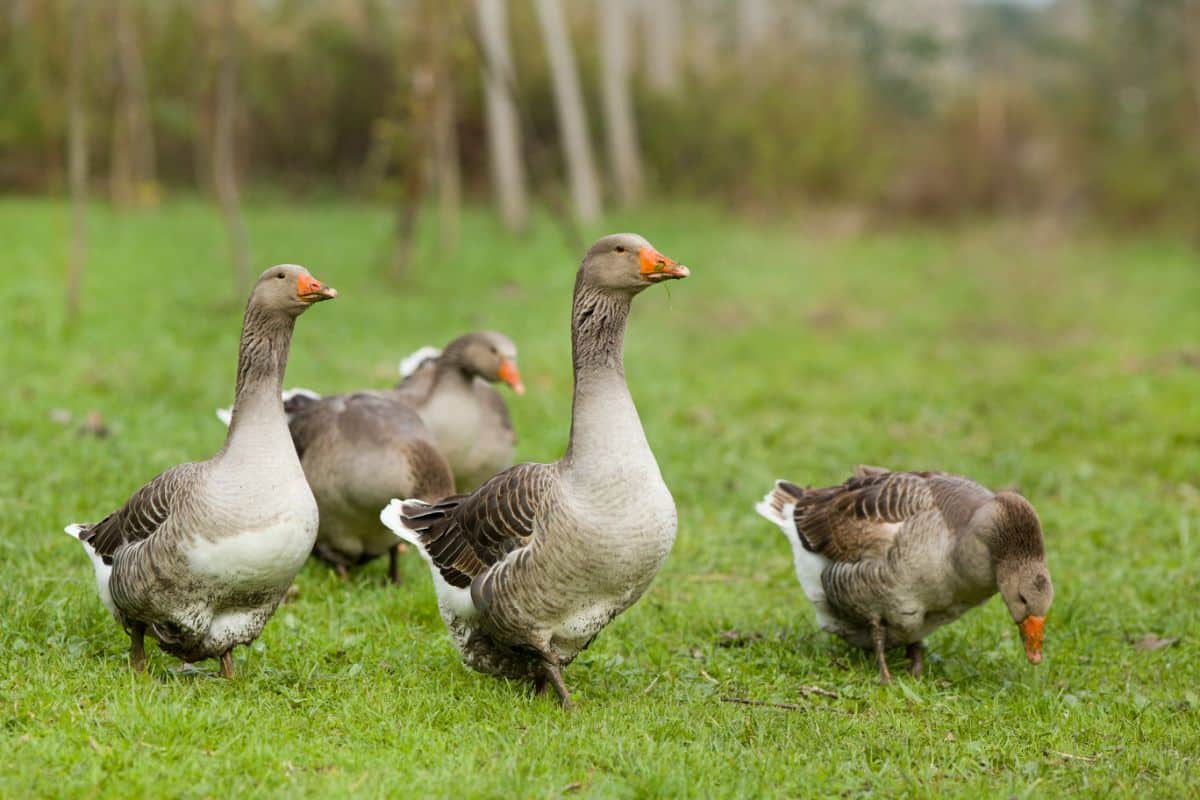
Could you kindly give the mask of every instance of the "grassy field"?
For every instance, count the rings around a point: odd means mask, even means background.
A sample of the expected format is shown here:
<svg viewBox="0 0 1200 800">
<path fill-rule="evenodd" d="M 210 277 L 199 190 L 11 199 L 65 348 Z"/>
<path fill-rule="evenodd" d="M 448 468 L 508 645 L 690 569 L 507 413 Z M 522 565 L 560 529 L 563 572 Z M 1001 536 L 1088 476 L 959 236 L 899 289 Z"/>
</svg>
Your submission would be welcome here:
<svg viewBox="0 0 1200 800">
<path fill-rule="evenodd" d="M 1017 226 L 834 239 L 780 223 L 757 227 L 702 210 L 669 209 L 609 222 L 606 230 L 634 228 L 693 269 L 692 279 L 648 292 L 637 302 L 626 349 L 629 384 L 681 516 L 677 546 L 651 590 L 566 671 L 579 708 L 564 715 L 550 699 L 462 668 L 441 626 L 426 570 L 414 555 L 404 561 L 405 586 L 387 587 L 383 562 L 366 566 L 347 584 L 313 562 L 298 576 L 299 598 L 281 608 L 255 647 L 237 651 L 237 680 L 174 672 L 174 661 L 149 645 L 149 674 L 134 677 L 126 666 L 127 638 L 99 604 L 86 555 L 61 530 L 65 523 L 99 519 L 162 468 L 212 454 L 225 435 L 212 410 L 231 401 L 242 300 L 233 294 L 222 233 L 211 206 L 187 202 L 123 218 L 95 208 L 82 320 L 67 327 L 61 310 L 68 210 L 48 201 L 0 200 L 2 385 L 0 395 L 0 796 L 683 796 L 1059 796 L 1181 796 L 1196 791 L 1200 754 L 1200 269 L 1195 253 L 1170 241 L 1035 237 Z M 994 486 L 1018 486 L 1041 511 L 1056 591 L 1041 668 L 1026 664 L 1015 628 L 998 599 L 931 637 L 928 677 L 880 687 L 870 659 L 817 631 L 780 534 L 751 508 L 777 476 L 805 483 L 838 483 L 858 462 L 962 472 Z M 510 399 L 524 461 L 557 459 L 566 441 L 570 408 L 569 295 L 579 256 L 547 222 L 526 238 L 510 238 L 482 214 L 466 216 L 461 249 L 451 258 L 423 257 L 403 286 L 379 277 L 390 217 L 384 209 L 336 205 L 250 209 L 256 267 L 299 261 L 342 293 L 299 321 L 286 383 L 329 392 L 391 383 L 399 356 L 482 325 L 505 331 L 519 344 L 528 395 Z M 89 411 L 97 411 L 112 434 L 104 439 L 79 430 Z M 1158 650 L 1135 647 L 1148 634 L 1180 641 Z"/>
</svg>

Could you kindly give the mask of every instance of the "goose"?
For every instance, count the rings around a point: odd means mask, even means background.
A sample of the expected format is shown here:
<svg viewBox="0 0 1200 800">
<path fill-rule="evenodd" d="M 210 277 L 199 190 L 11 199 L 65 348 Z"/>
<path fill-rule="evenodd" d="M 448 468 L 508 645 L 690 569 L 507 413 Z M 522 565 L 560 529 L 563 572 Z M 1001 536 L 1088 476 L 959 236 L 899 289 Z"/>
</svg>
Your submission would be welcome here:
<svg viewBox="0 0 1200 800">
<path fill-rule="evenodd" d="M 418 414 L 392 390 L 364 391 L 318 398 L 297 393 L 284 405 L 290 412 L 289 428 L 296 452 L 320 509 L 320 523 L 313 555 L 333 566 L 344 579 L 349 567 L 363 564 L 386 552 L 389 558 L 389 579 L 399 584 L 398 553 L 401 542 L 379 521 L 379 509 L 399 494 L 434 501 L 455 493 L 454 478 L 435 438 Z"/>
<path fill-rule="evenodd" d="M 758 513 L 778 526 L 791 544 L 797 577 L 815 611 L 818 626 L 856 646 L 875 651 L 881 683 L 892 681 L 885 657 L 886 648 L 905 646 L 913 677 L 923 674 L 923 638 L 999 592 L 1021 634 L 1029 663 L 1040 664 L 1045 617 L 1054 598 L 1040 521 L 1031 503 L 1013 491 L 994 492 L 966 478 L 941 472 L 893 472 L 884 468 L 862 466 L 842 485 L 812 490 L 780 480 L 756 507 Z"/>
<path fill-rule="evenodd" d="M 220 451 L 208 460 L 182 464 L 165 471 L 137 490 L 122 507 L 95 524 L 71 524 L 65 531 L 80 541 L 92 562 L 101 601 L 130 635 L 130 666 L 137 671 L 145 670 L 144 634 L 149 633 L 164 650 L 189 663 L 210 658 L 219 659 L 222 676 L 234 678 L 233 647 L 254 641 L 274 612 L 314 545 L 318 524 L 318 510 L 289 436 L 280 392 L 296 318 L 315 303 L 338 296 L 336 291 L 317 280 L 302 266 L 280 265 L 264 271 L 253 287 L 246 308 L 240 342 L 234 406 L 228 434 Z"/>
<path fill-rule="evenodd" d="M 489 384 L 503 381 L 519 396 L 525 391 L 517 365 L 517 349 L 510 339 L 495 331 L 476 331 L 456 338 L 440 350 L 426 346 L 402 360 L 400 366 L 401 380 L 395 388 L 416 410 L 435 435 L 439 446 L 451 466 L 459 490 L 469 492 L 500 471 L 512 465 L 516 439 L 507 407 L 501 395 Z"/>
<path fill-rule="evenodd" d="M 640 235 L 618 234 L 602 238 L 588 250 L 576 276 L 571 320 L 574 385 L 571 431 L 565 455 L 556 463 L 523 463 L 498 474 L 469 495 L 457 495 L 436 503 L 395 499 L 380 512 L 384 523 L 418 550 L 430 567 L 441 615 L 465 664 L 480 672 L 531 682 L 540 694 L 551 683 L 564 709 L 573 706 L 561 672 L 611 620 L 641 598 L 671 550 L 677 527 L 676 506 L 647 441 L 623 373 L 623 341 L 632 299 L 650 285 L 689 276 L 689 269 L 662 255 Z"/>
</svg>

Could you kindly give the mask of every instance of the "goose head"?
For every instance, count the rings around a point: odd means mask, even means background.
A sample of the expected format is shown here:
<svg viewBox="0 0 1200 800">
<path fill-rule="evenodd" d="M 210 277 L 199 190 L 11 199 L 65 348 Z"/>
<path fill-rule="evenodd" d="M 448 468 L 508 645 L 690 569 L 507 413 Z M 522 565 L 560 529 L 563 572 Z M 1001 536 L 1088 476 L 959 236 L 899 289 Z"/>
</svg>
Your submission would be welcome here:
<svg viewBox="0 0 1200 800">
<path fill-rule="evenodd" d="M 688 268 L 662 254 L 640 235 L 629 233 L 623 233 L 606 236 L 598 240 L 588 251 L 580 268 L 580 282 L 591 287 L 633 295 L 656 283 L 689 277 L 690 272 Z"/>
<path fill-rule="evenodd" d="M 493 383 L 502 381 L 511 387 L 516 394 L 523 395 L 525 390 L 517 364 L 517 349 L 514 343 L 503 334 L 493 331 L 477 331 L 459 337 L 446 346 L 442 355 L 443 360 L 453 363 L 472 377 L 477 376 Z"/>
<path fill-rule="evenodd" d="M 291 264 L 281 264 L 269 268 L 261 274 L 252 290 L 250 302 L 263 310 L 297 317 L 315 303 L 337 297 L 337 291 L 317 279 L 304 267 Z"/>
<path fill-rule="evenodd" d="M 1054 591 L 1045 559 L 1043 535 L 1039 519 L 1031 504 L 1018 494 L 1011 492 L 997 493 L 991 547 L 999 592 L 1021 634 L 1028 660 L 1032 664 L 1041 663 L 1044 622 L 1053 600 Z"/>
</svg>

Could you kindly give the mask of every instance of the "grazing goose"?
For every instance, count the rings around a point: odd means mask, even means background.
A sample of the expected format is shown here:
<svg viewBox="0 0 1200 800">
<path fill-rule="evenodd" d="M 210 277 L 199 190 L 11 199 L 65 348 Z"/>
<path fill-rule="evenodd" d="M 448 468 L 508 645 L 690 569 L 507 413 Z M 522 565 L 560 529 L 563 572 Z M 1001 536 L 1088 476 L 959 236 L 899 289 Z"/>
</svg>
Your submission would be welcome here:
<svg viewBox="0 0 1200 800">
<path fill-rule="evenodd" d="M 92 560 L 101 600 L 131 635 L 130 662 L 135 670 L 145 669 L 143 638 L 148 631 L 166 651 L 188 662 L 219 657 L 222 676 L 234 677 L 233 647 L 253 642 L 271 616 L 313 547 L 318 525 L 318 510 L 289 436 L 280 390 L 296 318 L 314 303 L 338 295 L 300 266 L 284 265 L 268 268 L 256 282 L 247 304 L 240 343 L 233 420 L 221 451 L 206 461 L 183 464 L 166 470 L 137 491 L 122 507 L 97 523 L 71 525 L 65 530 L 80 541 Z"/>
<path fill-rule="evenodd" d="M 299 394 L 288 401 L 290 435 L 320 510 L 320 523 L 314 555 L 333 565 L 344 578 L 349 568 L 388 552 L 390 580 L 399 582 L 397 555 L 400 544 L 394 534 L 380 524 L 379 509 L 396 495 L 434 501 L 454 493 L 454 477 L 433 435 L 415 411 L 392 390 L 359 392 L 316 399 Z"/>
<path fill-rule="evenodd" d="M 416 546 L 430 565 L 441 614 L 465 663 L 480 672 L 532 681 L 540 693 L 550 681 L 564 707 L 572 705 L 560 671 L 616 616 L 642 596 L 673 546 L 677 522 L 675 505 L 648 444 L 623 374 L 623 340 L 632 299 L 651 284 L 689 276 L 689 270 L 660 254 L 641 236 L 622 234 L 602 238 L 587 252 L 576 277 L 572 316 L 572 346 L 575 377 L 571 433 L 565 456 L 553 464 L 521 464 L 498 474 L 470 495 L 457 495 L 434 505 L 412 500 L 394 500 L 380 513 L 384 523 Z"/>
<path fill-rule="evenodd" d="M 525 391 L 517 366 L 517 348 L 508 338 L 497 332 L 481 331 L 466 334 L 452 341 L 441 351 L 426 346 L 401 362 L 401 380 L 395 388 L 417 411 L 436 437 L 441 451 L 451 465 L 458 489 L 469 492 L 512 463 L 516 440 L 504 399 L 490 384 L 503 380 L 520 396 Z"/>
<path fill-rule="evenodd" d="M 891 682 L 884 649 L 904 645 L 915 677 L 923 673 L 923 638 L 999 592 L 1020 631 L 1029 662 L 1041 662 L 1043 625 L 1053 597 L 1040 523 L 1032 504 L 1014 492 L 995 493 L 966 478 L 938 472 L 907 473 L 860 466 L 852 477 L 840 486 L 808 490 L 780 480 L 755 509 L 779 527 L 791 542 L 797 576 L 815 610 L 819 627 L 857 646 L 875 650 L 882 683 Z"/>
</svg>

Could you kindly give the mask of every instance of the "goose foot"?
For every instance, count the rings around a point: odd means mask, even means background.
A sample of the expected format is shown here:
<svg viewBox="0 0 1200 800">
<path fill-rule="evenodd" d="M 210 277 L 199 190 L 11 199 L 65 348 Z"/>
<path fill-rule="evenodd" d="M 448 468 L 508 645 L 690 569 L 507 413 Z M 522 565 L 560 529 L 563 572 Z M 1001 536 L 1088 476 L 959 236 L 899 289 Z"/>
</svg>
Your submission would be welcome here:
<svg viewBox="0 0 1200 800">
<path fill-rule="evenodd" d="M 349 573 L 347 568 L 344 564 L 338 563 L 335 566 L 335 570 L 340 579 L 344 581 L 349 581 Z"/>
<path fill-rule="evenodd" d="M 130 668 L 136 672 L 144 672 L 146 668 L 146 661 L 144 649 L 144 642 L 145 624 L 136 622 L 131 626 L 130 633 L 131 641 L 129 654 Z"/>
<path fill-rule="evenodd" d="M 922 677 L 924 670 L 924 662 L 923 655 L 924 649 L 922 641 L 916 641 L 907 645 L 906 650 L 906 655 L 910 662 L 910 673 L 913 677 L 918 679 Z"/>
<path fill-rule="evenodd" d="M 574 706 L 561 675 L 561 670 L 558 664 L 547 660 L 544 664 L 545 676 L 553 687 L 560 701 L 563 710 L 567 711 L 571 710 Z"/>
<path fill-rule="evenodd" d="M 232 649 L 225 651 L 220 657 L 220 673 L 222 677 L 229 679 L 235 678 L 235 672 Z"/>
<path fill-rule="evenodd" d="M 872 629 L 875 653 L 877 658 L 880 676 L 880 683 L 884 685 L 890 684 L 891 680 L 891 675 L 887 665 L 885 652 L 886 634 L 886 630 L 881 620 L 874 620 L 872 623 Z"/>
<path fill-rule="evenodd" d="M 390 583 L 395 585 L 400 583 L 398 558 L 400 550 L 400 544 L 391 546 L 388 551 L 388 574 Z"/>
</svg>

